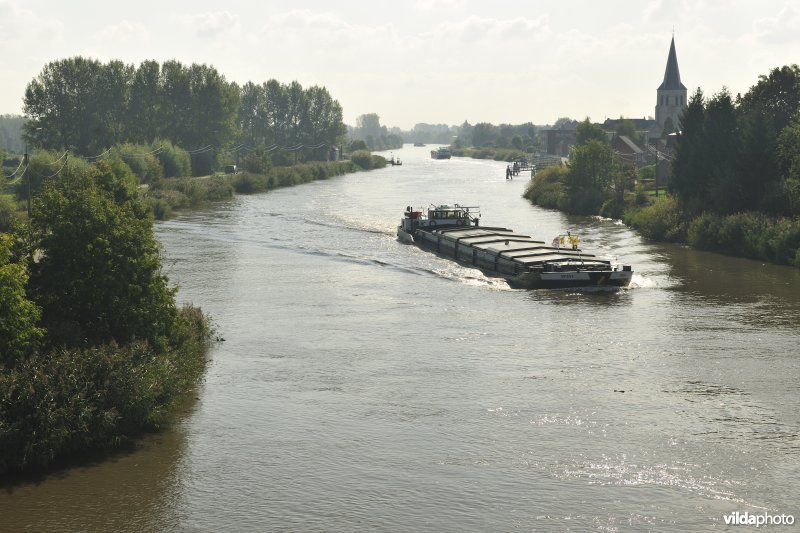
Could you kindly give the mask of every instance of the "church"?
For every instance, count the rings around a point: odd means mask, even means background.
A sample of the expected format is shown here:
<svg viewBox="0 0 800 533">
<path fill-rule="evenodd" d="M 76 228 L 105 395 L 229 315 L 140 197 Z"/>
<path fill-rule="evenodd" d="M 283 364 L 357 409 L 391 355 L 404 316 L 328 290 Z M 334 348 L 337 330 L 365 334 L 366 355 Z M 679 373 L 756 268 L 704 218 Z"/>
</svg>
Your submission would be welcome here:
<svg viewBox="0 0 800 533">
<path fill-rule="evenodd" d="M 687 104 L 687 89 L 681 81 L 674 39 L 674 35 L 670 44 L 663 81 L 657 89 L 657 97 L 655 109 L 655 119 L 626 119 L 632 121 L 638 131 L 647 132 L 647 137 L 650 143 L 679 130 L 680 117 Z M 605 131 L 614 131 L 621 119 L 607 119 L 601 125 Z"/>
<path fill-rule="evenodd" d="M 649 144 L 654 144 L 668 135 L 679 130 L 680 117 L 687 104 L 687 89 L 681 80 L 674 38 L 674 35 L 671 40 L 663 81 L 657 89 L 657 94 L 655 110 L 655 119 L 649 118 L 626 118 L 634 124 L 635 129 L 643 134 L 647 139 Z M 574 139 L 574 129 L 570 130 L 544 130 L 546 150 L 550 154 L 567 157 Z M 623 119 L 606 119 L 600 126 L 611 135 L 616 131 L 617 126 Z M 619 145 L 624 150 L 624 142 Z"/>
</svg>

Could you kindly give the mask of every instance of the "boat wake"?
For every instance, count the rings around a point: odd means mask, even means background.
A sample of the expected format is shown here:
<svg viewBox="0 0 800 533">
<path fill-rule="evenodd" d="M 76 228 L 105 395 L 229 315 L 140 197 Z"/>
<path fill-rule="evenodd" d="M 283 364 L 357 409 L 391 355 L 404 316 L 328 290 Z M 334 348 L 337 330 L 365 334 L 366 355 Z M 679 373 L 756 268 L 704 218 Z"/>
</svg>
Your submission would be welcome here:
<svg viewBox="0 0 800 533">
<path fill-rule="evenodd" d="M 447 280 L 462 283 L 467 285 L 499 291 L 513 291 L 518 290 L 510 288 L 504 279 L 496 278 L 492 278 L 485 276 L 478 270 L 461 267 L 448 267 L 446 268 L 439 268 L 427 269 L 426 272 Z"/>
<path fill-rule="evenodd" d="M 657 288 L 658 284 L 653 279 L 649 278 L 635 272 L 632 277 L 631 282 L 628 288 L 632 289 L 639 288 Z"/>
</svg>

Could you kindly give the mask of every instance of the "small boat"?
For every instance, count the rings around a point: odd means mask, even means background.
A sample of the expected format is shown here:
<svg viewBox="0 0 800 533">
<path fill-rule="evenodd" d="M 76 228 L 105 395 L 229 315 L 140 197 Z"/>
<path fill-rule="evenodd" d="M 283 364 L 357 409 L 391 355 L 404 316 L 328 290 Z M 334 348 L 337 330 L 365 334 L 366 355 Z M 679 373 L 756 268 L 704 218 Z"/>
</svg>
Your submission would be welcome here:
<svg viewBox="0 0 800 533">
<path fill-rule="evenodd" d="M 630 284 L 633 273 L 631 266 L 614 264 L 610 261 L 585 252 L 579 246 L 580 238 L 570 233 L 556 236 L 549 244 L 501 227 L 480 227 L 480 209 L 475 206 L 453 205 L 434 205 L 424 210 L 407 207 L 397 231 L 398 239 L 406 244 L 413 244 L 464 265 L 479 269 L 489 277 L 503 277 L 512 288 L 535 289 L 608 286 L 613 287 L 624 287 Z"/>
<path fill-rule="evenodd" d="M 425 143 L 419 142 L 415 142 L 414 145 L 416 147 L 424 147 L 425 145 Z"/>
<path fill-rule="evenodd" d="M 441 147 L 431 151 L 431 157 L 434 159 L 450 159 L 452 154 L 449 147 Z"/>
<path fill-rule="evenodd" d="M 395 159 L 396 158 L 392 155 L 388 161 L 389 164 L 393 166 L 397 166 L 402 165 L 402 161 L 399 158 Z"/>
</svg>

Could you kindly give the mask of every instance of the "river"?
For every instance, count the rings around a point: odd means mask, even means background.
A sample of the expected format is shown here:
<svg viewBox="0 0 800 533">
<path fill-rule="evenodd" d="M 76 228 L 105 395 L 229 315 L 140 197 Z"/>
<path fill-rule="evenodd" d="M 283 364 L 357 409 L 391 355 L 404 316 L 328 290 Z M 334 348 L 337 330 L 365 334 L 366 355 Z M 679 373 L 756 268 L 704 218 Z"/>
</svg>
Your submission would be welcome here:
<svg viewBox="0 0 800 533">
<path fill-rule="evenodd" d="M 180 285 L 179 300 L 196 304 L 212 315 L 223 341 L 213 344 L 207 375 L 188 411 L 170 427 L 145 439 L 132 451 L 6 487 L 0 495 L 0 530 L 224 531 L 618 531 L 735 530 L 723 518 L 733 512 L 800 515 L 800 367 L 800 272 L 794 269 L 648 242 L 617 221 L 566 215 L 534 206 L 520 196 L 529 178 L 504 179 L 505 163 L 464 159 L 432 160 L 426 147 L 393 151 L 405 164 L 245 197 L 156 224 L 171 282 Z M 394 231 L 405 207 L 433 203 L 480 205 L 483 225 L 502 225 L 544 240 L 568 230 L 581 235 L 583 248 L 634 266 L 634 286 L 618 291 L 522 291 L 396 240 Z"/>
</svg>

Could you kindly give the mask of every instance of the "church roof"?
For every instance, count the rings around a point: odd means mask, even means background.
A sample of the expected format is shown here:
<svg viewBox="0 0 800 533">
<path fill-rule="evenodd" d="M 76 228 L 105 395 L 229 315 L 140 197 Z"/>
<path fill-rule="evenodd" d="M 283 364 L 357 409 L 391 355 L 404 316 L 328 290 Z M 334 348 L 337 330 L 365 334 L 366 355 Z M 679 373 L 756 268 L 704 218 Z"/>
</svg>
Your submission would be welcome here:
<svg viewBox="0 0 800 533">
<path fill-rule="evenodd" d="M 674 90 L 678 89 L 682 90 L 686 90 L 686 88 L 681 82 L 674 41 L 674 37 L 673 36 L 671 43 L 663 82 L 658 88 L 658 90 Z"/>
</svg>

